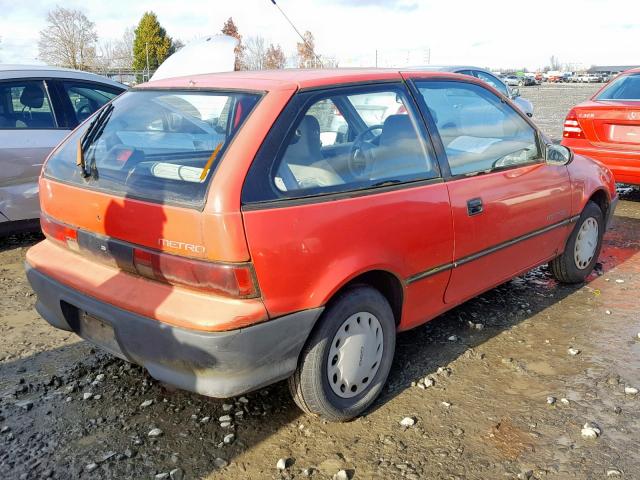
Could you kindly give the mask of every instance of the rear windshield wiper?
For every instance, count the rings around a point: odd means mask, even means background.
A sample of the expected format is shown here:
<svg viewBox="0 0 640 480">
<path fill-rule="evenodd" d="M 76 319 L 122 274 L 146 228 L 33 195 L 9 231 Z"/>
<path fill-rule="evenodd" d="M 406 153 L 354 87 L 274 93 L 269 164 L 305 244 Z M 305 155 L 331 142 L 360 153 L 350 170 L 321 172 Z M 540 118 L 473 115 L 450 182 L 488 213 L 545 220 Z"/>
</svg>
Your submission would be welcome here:
<svg viewBox="0 0 640 480">
<path fill-rule="evenodd" d="M 90 123 L 88 128 L 79 140 L 77 150 L 77 164 L 81 169 L 82 177 L 86 178 L 92 175 L 92 173 L 95 168 L 95 154 L 90 165 L 87 166 L 84 155 L 87 150 L 102 133 L 111 114 L 114 108 L 112 103 L 109 103 L 99 112 L 94 120 Z"/>
</svg>

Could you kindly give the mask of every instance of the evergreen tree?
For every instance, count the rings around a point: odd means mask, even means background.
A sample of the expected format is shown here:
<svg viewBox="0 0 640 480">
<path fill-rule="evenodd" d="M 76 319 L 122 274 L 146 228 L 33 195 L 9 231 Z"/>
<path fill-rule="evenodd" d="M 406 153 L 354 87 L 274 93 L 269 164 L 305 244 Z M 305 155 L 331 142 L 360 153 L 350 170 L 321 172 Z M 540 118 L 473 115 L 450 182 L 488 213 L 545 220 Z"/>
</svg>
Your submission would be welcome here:
<svg viewBox="0 0 640 480">
<path fill-rule="evenodd" d="M 135 36 L 133 44 L 133 68 L 136 70 L 147 70 L 147 62 L 150 71 L 156 70 L 163 61 L 174 52 L 173 40 L 167 35 L 166 31 L 160 24 L 155 13 L 151 12 L 145 12 L 135 30 Z"/>
</svg>

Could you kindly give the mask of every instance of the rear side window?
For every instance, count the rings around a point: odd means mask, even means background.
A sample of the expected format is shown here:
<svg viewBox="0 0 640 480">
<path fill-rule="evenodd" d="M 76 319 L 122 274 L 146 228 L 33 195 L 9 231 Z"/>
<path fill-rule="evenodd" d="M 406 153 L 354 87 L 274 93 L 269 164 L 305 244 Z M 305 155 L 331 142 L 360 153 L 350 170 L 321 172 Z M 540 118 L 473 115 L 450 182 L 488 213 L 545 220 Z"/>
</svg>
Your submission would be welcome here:
<svg viewBox="0 0 640 480">
<path fill-rule="evenodd" d="M 487 89 L 475 84 L 449 81 L 435 81 L 433 82 L 417 82 L 417 87 L 437 126 L 438 131 L 446 152 L 452 175 L 473 174 L 533 163 L 541 159 L 535 129 L 507 104 Z"/>
<path fill-rule="evenodd" d="M 617 78 L 609 85 L 597 96 L 597 100 L 631 100 L 640 101 L 640 74 L 633 74 L 631 75 L 625 75 Z"/>
<path fill-rule="evenodd" d="M 419 121 L 413 113 L 405 89 L 390 87 L 368 87 L 310 95 L 302 105 L 289 106 L 292 115 L 283 115 L 279 121 L 288 123 L 284 129 L 278 124 L 274 130 L 284 130 L 280 141 L 271 141 L 280 145 L 275 156 L 266 154 L 268 163 L 261 161 L 266 155 L 261 151 L 253 165 L 243 189 L 243 203 L 250 203 L 287 198 L 297 198 L 359 190 L 394 184 L 434 178 L 440 175 L 435 160 L 424 139 Z"/>
<path fill-rule="evenodd" d="M 57 128 L 47 92 L 42 81 L 26 80 L 11 82 L 0 82 L 0 129 L 48 129 Z"/>
<path fill-rule="evenodd" d="M 64 92 L 69 100 L 71 105 L 72 111 L 75 117 L 75 125 L 80 124 L 101 107 L 119 95 L 123 90 L 113 89 L 95 84 L 91 84 L 84 82 L 78 82 L 64 81 L 62 85 Z"/>
<path fill-rule="evenodd" d="M 46 164 L 44 174 L 48 177 L 65 182 L 118 195 L 165 203 L 196 207 L 203 207 L 208 183 L 226 149 L 260 98 L 257 94 L 245 93 L 176 91 L 172 90 L 159 91 L 140 90 L 127 92 L 116 99 L 78 129 L 54 153 Z M 84 170 L 77 165 L 79 144 L 83 146 Z"/>
</svg>

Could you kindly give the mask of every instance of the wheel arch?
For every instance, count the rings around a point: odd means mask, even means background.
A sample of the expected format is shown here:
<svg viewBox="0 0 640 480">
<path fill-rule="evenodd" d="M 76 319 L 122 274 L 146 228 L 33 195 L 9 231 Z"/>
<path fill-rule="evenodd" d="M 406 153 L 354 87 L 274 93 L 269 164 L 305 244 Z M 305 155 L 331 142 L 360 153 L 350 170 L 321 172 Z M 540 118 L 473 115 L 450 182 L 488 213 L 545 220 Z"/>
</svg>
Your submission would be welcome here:
<svg viewBox="0 0 640 480">
<path fill-rule="evenodd" d="M 592 193 L 583 207 L 583 210 L 589 201 L 596 203 L 600 208 L 606 220 L 608 213 L 611 203 L 608 192 L 603 188 L 598 188 Z"/>
<path fill-rule="evenodd" d="M 358 274 L 342 283 L 329 297 L 326 303 L 328 303 L 339 294 L 347 289 L 357 285 L 367 285 L 377 290 L 386 298 L 390 305 L 393 313 L 396 326 L 399 325 L 402 317 L 404 298 L 404 284 L 397 275 L 387 270 L 379 269 L 373 269 Z"/>
</svg>

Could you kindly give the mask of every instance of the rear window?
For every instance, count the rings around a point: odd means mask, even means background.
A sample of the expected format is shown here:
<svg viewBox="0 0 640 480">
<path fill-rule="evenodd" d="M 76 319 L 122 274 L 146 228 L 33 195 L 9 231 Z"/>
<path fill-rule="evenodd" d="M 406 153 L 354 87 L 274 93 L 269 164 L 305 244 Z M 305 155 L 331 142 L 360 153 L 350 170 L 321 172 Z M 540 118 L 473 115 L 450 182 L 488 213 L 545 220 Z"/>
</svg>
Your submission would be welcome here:
<svg viewBox="0 0 640 480">
<path fill-rule="evenodd" d="M 597 100 L 631 100 L 640 101 L 640 74 L 634 74 L 632 75 L 626 75 L 619 77 L 613 81 L 598 95 Z"/>
<path fill-rule="evenodd" d="M 204 204 L 207 186 L 226 149 L 260 98 L 258 94 L 207 91 L 135 90 L 123 94 L 77 129 L 54 153 L 46 164 L 44 173 L 46 177 L 88 188 L 133 198 L 199 208 Z M 85 169 L 77 165 L 79 145 L 82 147 Z"/>
</svg>

